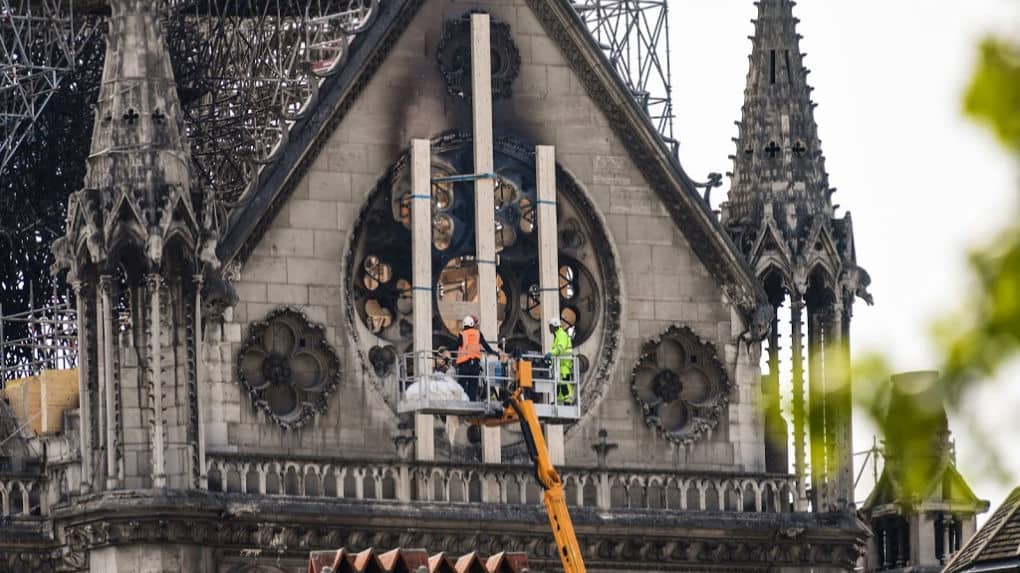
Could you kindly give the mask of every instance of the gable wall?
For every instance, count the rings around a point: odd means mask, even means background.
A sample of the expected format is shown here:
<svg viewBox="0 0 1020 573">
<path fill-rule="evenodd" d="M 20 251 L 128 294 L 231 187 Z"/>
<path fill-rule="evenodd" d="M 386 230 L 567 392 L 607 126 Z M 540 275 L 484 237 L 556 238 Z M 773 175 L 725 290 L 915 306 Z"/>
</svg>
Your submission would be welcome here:
<svg viewBox="0 0 1020 573">
<path fill-rule="evenodd" d="M 736 327 L 719 287 L 692 251 L 638 171 L 622 145 L 528 7 L 520 1 L 465 2 L 434 0 L 427 2 L 323 149 L 241 272 L 236 288 L 241 299 L 222 333 L 228 346 L 211 359 L 221 365 L 212 389 L 213 408 L 206 430 L 211 449 L 235 448 L 324 455 L 393 456 L 397 419 L 373 386 L 348 334 L 341 268 L 356 217 L 378 179 L 413 139 L 431 137 L 452 128 L 470 128 L 470 105 L 448 95 L 435 58 L 444 20 L 478 7 L 509 24 L 522 58 L 521 74 L 513 85 L 513 99 L 497 101 L 494 113 L 495 129 L 530 142 L 556 145 L 557 161 L 573 176 L 597 206 L 614 244 L 623 292 L 623 351 L 601 402 L 583 422 L 568 432 L 567 464 L 594 463 L 591 447 L 602 428 L 619 447 L 610 454 L 609 463 L 716 469 L 763 469 L 760 422 L 755 412 L 759 373 L 753 357 L 731 344 Z M 329 410 L 306 429 L 287 433 L 260 418 L 236 381 L 233 358 L 248 325 L 282 304 L 301 307 L 311 320 L 325 324 L 344 365 L 342 387 L 330 400 Z M 640 408 L 630 394 L 629 379 L 640 345 L 674 323 L 684 324 L 715 343 L 735 385 L 728 414 L 712 437 L 685 451 L 671 445 L 645 425 Z"/>
</svg>

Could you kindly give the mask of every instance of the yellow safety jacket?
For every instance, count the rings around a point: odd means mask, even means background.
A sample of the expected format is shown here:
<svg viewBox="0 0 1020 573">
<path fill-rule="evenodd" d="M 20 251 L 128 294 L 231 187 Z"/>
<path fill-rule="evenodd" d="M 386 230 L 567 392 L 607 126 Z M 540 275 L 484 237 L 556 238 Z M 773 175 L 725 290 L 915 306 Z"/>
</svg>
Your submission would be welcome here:
<svg viewBox="0 0 1020 573">
<path fill-rule="evenodd" d="M 562 327 L 558 327 L 554 335 L 554 340 L 550 354 L 554 356 L 569 355 L 572 351 L 572 342 L 567 332 Z M 573 358 L 567 358 L 559 359 L 560 378 L 564 380 L 569 378 L 573 369 Z"/>
</svg>

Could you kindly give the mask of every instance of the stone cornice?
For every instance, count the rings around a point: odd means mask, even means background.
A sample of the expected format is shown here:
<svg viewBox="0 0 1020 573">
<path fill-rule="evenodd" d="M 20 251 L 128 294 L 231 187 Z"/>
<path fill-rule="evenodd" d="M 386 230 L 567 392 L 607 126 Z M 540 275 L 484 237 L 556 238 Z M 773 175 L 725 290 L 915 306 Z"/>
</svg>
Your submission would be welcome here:
<svg viewBox="0 0 1020 573">
<path fill-rule="evenodd" d="M 371 547 L 420 547 L 453 552 L 525 551 L 537 569 L 556 569 L 559 563 L 553 538 L 546 530 L 546 516 L 540 507 L 479 504 L 443 505 L 375 501 L 313 500 L 275 496 L 189 492 L 125 491 L 88 498 L 54 510 L 54 521 L 63 529 L 71 554 L 83 554 L 94 548 L 115 545 L 164 542 L 210 546 L 229 553 L 257 549 L 290 558 L 306 557 L 309 550 L 343 547 L 356 550 Z M 867 532 L 849 516 L 801 514 L 774 515 L 738 513 L 574 509 L 572 514 L 589 567 L 669 570 L 756 570 L 764 564 L 794 566 L 813 565 L 851 568 L 864 547 Z"/>
</svg>

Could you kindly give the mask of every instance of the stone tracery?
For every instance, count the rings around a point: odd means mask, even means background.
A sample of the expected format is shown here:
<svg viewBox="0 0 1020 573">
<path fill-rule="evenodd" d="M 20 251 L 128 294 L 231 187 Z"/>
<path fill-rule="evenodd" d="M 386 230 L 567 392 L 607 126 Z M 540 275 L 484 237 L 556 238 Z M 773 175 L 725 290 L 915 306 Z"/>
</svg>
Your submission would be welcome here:
<svg viewBox="0 0 1020 573">
<path fill-rule="evenodd" d="M 700 440 L 707 431 L 715 427 L 728 401 L 730 383 L 710 344 L 703 342 L 688 328 L 672 326 L 656 339 L 646 343 L 631 378 L 631 391 L 644 412 L 646 423 L 655 426 L 672 442 L 687 444 Z"/>
<path fill-rule="evenodd" d="M 240 381 L 247 389 L 255 405 L 277 423 L 286 428 L 301 427 L 317 413 L 325 411 L 326 400 L 339 382 L 339 358 L 326 341 L 324 329 L 320 326 L 309 323 L 305 317 L 296 311 L 284 308 L 274 311 L 263 321 L 252 325 L 248 338 L 238 354 L 237 368 Z"/>
</svg>

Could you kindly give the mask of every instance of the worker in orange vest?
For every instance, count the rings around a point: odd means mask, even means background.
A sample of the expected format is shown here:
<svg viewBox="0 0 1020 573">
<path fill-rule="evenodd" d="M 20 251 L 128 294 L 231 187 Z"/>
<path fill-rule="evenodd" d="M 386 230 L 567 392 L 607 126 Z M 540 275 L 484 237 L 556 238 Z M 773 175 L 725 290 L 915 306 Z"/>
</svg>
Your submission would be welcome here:
<svg viewBox="0 0 1020 573">
<path fill-rule="evenodd" d="M 471 401 L 477 401 L 479 392 L 479 379 L 481 372 L 481 360 L 483 351 L 491 355 L 499 356 L 499 353 L 492 349 L 478 329 L 477 320 L 474 316 L 468 315 L 462 321 L 463 328 L 458 337 L 458 350 L 456 360 L 457 378 Z"/>
</svg>

